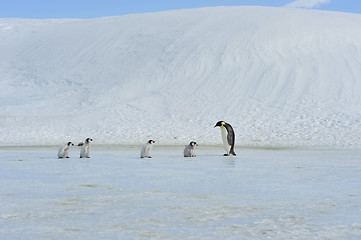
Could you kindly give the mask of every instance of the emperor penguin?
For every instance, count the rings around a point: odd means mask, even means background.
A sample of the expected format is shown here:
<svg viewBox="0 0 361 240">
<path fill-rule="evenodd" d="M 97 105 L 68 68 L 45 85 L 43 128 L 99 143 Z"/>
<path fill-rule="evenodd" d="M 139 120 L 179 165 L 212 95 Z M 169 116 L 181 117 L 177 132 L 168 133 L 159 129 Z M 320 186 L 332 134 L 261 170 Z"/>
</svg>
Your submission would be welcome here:
<svg viewBox="0 0 361 240">
<path fill-rule="evenodd" d="M 58 149 L 58 156 L 59 160 L 61 158 L 69 158 L 68 153 L 70 146 L 74 146 L 75 145 L 71 142 L 69 142 L 65 144 Z"/>
<path fill-rule="evenodd" d="M 156 142 L 152 140 L 148 140 L 142 147 L 140 155 L 141 158 L 153 158 L 150 155 L 150 153 L 153 147 L 153 144 Z"/>
<path fill-rule="evenodd" d="M 90 148 L 90 144 L 93 140 L 91 138 L 87 138 L 84 143 L 79 143 L 78 146 L 81 146 L 80 154 L 80 158 L 90 158 L 89 155 Z"/>
<path fill-rule="evenodd" d="M 229 156 L 230 154 L 234 156 L 236 156 L 236 153 L 234 152 L 235 136 L 234 130 L 230 124 L 223 121 L 219 121 L 214 127 L 220 127 L 221 129 L 221 133 L 223 142 L 226 152 L 227 153 L 223 155 L 225 156 Z"/>
<path fill-rule="evenodd" d="M 195 152 L 195 146 L 199 146 L 198 145 L 196 142 L 192 141 L 191 140 L 190 144 L 185 146 L 184 153 L 184 157 L 196 157 Z"/>
</svg>

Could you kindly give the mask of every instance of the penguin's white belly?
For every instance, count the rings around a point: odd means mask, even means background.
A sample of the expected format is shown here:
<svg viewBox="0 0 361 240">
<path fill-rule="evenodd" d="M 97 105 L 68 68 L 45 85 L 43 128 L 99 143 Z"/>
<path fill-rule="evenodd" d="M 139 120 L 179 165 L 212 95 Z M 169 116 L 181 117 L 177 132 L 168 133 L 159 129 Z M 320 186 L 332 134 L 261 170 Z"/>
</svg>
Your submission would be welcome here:
<svg viewBox="0 0 361 240">
<path fill-rule="evenodd" d="M 150 153 L 153 147 L 154 146 L 150 144 L 147 148 L 145 152 L 146 156 L 149 157 L 150 157 Z"/>
<path fill-rule="evenodd" d="M 221 129 L 222 138 L 225 150 L 226 150 L 227 154 L 229 154 L 231 147 L 228 143 L 227 137 L 228 133 L 225 127 L 222 126 Z"/>
<path fill-rule="evenodd" d="M 81 149 L 80 156 L 80 157 L 84 157 L 88 158 L 89 156 L 89 146 L 88 144 L 84 144 Z"/>
<path fill-rule="evenodd" d="M 64 149 L 62 146 L 60 149 L 59 147 L 58 154 L 59 159 L 60 158 L 64 157 Z"/>
<path fill-rule="evenodd" d="M 151 144 L 146 144 L 144 145 L 143 146 L 141 152 L 141 158 L 148 157 L 148 158 L 150 157 L 150 153 L 153 147 L 153 145 Z"/>
<path fill-rule="evenodd" d="M 62 148 L 59 148 L 58 153 L 58 158 L 64 158 L 68 157 L 68 148 L 64 147 L 60 147 Z"/>
<path fill-rule="evenodd" d="M 184 157 L 195 157 L 195 152 L 194 148 L 193 148 L 189 145 L 187 145 L 184 150 Z"/>
</svg>

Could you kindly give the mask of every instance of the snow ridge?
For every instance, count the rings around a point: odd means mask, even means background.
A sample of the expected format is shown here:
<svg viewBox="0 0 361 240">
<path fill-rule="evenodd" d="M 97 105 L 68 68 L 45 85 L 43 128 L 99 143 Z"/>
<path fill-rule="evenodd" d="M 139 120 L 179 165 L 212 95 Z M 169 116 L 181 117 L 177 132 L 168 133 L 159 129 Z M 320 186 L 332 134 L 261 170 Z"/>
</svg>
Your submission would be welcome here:
<svg viewBox="0 0 361 240">
<path fill-rule="evenodd" d="M 222 120 L 231 123 L 236 133 L 236 145 L 263 145 L 361 147 L 361 15 L 299 9 L 255 7 L 217 7 L 81 20 L 77 19 L 30 20 L 26 19 L 0 19 L 0 130 L 1 136 L 0 145 L 17 144 L 57 144 L 66 141 L 78 141 L 91 136 L 97 144 L 140 144 L 153 138 L 159 144 L 185 144 L 192 140 L 200 144 L 222 144 L 219 129 L 212 128 L 217 121 Z"/>
</svg>

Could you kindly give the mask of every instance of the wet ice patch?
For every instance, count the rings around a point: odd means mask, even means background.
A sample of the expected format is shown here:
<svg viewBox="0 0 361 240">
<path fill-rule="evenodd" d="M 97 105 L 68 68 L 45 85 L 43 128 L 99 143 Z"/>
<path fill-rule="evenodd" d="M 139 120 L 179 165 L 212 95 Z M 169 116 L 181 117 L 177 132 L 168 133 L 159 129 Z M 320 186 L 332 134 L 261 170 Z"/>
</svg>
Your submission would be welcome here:
<svg viewBox="0 0 361 240">
<path fill-rule="evenodd" d="M 360 151 L 356 150 L 343 151 L 333 150 L 284 150 L 241 149 L 238 157 L 222 157 L 223 150 L 207 150 L 200 148 L 196 157 L 190 160 L 183 157 L 181 149 L 154 150 L 153 159 L 140 159 L 138 149 L 116 151 L 112 150 L 95 150 L 92 159 L 59 160 L 49 150 L 0 151 L 9 159 L 20 159 L 20 155 L 27 155 L 27 161 L 0 161 L 0 203 L 3 207 L 0 213 L 3 224 L 0 225 L 0 239 L 21 239 L 23 235 L 33 239 L 49 238 L 56 239 L 72 238 L 91 239 L 107 238 L 156 239 L 184 239 L 188 238 L 209 239 L 357 239 L 361 232 L 360 206 L 361 196 L 359 173 L 361 169 L 359 162 Z"/>
</svg>

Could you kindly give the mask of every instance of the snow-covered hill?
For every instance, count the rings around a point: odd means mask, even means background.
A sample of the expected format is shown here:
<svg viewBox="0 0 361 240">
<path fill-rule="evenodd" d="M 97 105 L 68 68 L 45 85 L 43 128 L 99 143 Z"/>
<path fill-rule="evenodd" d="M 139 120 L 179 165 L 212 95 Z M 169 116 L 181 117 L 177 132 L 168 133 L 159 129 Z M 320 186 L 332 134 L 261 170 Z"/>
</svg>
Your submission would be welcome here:
<svg viewBox="0 0 361 240">
<path fill-rule="evenodd" d="M 361 15 L 285 8 L 245 7 L 217 7 L 83 20 L 48 20 L 0 19 L 0 145 L 15 144 L 57 144 L 67 141 L 79 141 L 89 137 L 94 138 L 94 143 L 135 144 L 142 143 L 151 138 L 159 144 L 186 144 L 193 139 L 201 144 L 221 144 L 220 130 L 212 128 L 217 121 L 223 120 L 232 124 L 237 135 L 236 145 L 286 145 L 346 147 L 361 147 Z"/>
</svg>

